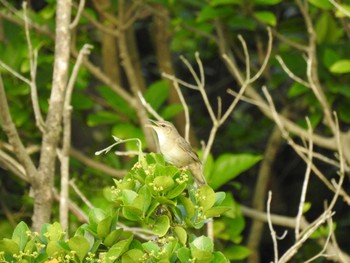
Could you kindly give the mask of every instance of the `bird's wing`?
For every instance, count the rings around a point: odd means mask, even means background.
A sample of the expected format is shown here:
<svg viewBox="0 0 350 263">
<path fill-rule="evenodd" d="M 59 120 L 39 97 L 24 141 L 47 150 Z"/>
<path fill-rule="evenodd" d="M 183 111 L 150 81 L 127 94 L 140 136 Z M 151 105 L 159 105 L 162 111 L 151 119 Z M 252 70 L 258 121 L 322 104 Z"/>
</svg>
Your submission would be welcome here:
<svg viewBox="0 0 350 263">
<path fill-rule="evenodd" d="M 197 162 L 200 162 L 198 155 L 194 152 L 191 146 L 184 138 L 180 137 L 178 137 L 178 139 L 176 141 L 180 148 L 181 148 L 190 155 L 193 160 Z"/>
</svg>

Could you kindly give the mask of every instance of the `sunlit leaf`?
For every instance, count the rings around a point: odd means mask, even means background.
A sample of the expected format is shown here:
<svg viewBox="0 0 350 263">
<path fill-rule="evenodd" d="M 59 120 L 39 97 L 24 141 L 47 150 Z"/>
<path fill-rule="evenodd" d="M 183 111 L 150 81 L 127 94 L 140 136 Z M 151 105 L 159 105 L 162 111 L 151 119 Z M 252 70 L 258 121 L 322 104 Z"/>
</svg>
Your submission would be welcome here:
<svg viewBox="0 0 350 263">
<path fill-rule="evenodd" d="M 272 26 L 276 26 L 276 17 L 272 12 L 264 11 L 260 11 L 258 12 L 254 12 L 255 17 L 260 21 L 267 24 Z"/>
<path fill-rule="evenodd" d="M 332 73 L 339 74 L 349 73 L 350 71 L 350 60 L 348 59 L 344 59 L 336 62 L 330 67 L 330 70 Z"/>
</svg>

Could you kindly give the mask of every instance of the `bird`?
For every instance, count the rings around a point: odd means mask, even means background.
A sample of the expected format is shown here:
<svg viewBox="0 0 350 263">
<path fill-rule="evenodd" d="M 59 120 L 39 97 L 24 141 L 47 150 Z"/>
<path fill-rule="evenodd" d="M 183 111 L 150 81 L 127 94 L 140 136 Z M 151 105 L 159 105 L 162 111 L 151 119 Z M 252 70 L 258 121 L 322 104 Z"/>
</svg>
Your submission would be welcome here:
<svg viewBox="0 0 350 263">
<path fill-rule="evenodd" d="M 169 163 L 178 167 L 187 167 L 190 171 L 194 178 L 196 184 L 199 188 L 207 183 L 203 173 L 202 165 L 197 154 L 193 150 L 191 146 L 179 133 L 175 127 L 171 122 L 165 121 L 156 121 L 150 119 L 149 121 L 153 124 L 149 124 L 146 126 L 153 128 L 157 135 L 160 149 L 160 151 L 164 157 L 165 161 Z"/>
</svg>

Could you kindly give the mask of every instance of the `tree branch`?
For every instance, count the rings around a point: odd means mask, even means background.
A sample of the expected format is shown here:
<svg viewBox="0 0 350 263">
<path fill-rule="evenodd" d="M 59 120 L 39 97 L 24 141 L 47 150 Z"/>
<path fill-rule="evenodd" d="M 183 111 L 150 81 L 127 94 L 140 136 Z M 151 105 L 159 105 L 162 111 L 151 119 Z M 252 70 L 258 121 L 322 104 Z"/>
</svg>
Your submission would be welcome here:
<svg viewBox="0 0 350 263">
<path fill-rule="evenodd" d="M 28 180 L 32 181 L 37 175 L 37 171 L 35 166 L 30 157 L 27 153 L 25 148 L 20 138 L 16 127 L 13 121 L 10 113 L 5 91 L 1 75 L 0 76 L 0 119 L 2 126 L 2 128 L 7 136 L 9 142 L 13 148 L 13 151 L 16 157 L 19 161 L 23 165 L 26 172 L 27 181 Z"/>
<path fill-rule="evenodd" d="M 52 190 L 54 183 L 54 177 L 57 145 L 60 138 L 61 125 L 62 119 L 64 99 L 68 77 L 70 49 L 70 29 L 69 29 L 71 13 L 71 0 L 57 0 L 56 25 L 55 52 L 55 60 L 54 64 L 52 90 L 49 101 L 49 107 L 46 121 L 45 123 L 46 131 L 43 135 L 41 150 L 41 154 L 39 164 L 38 175 L 32 183 L 34 195 L 33 229 L 38 232 L 43 224 L 50 221 L 52 202 Z"/>
</svg>

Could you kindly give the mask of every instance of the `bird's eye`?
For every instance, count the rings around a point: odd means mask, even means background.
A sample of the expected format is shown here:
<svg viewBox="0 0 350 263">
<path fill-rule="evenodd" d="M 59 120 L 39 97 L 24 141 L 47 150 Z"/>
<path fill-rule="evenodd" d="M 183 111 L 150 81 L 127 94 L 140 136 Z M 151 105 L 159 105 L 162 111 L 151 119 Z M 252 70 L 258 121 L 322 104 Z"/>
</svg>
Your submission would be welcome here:
<svg viewBox="0 0 350 263">
<path fill-rule="evenodd" d="M 161 124 L 161 127 L 167 127 L 163 124 Z"/>
</svg>

